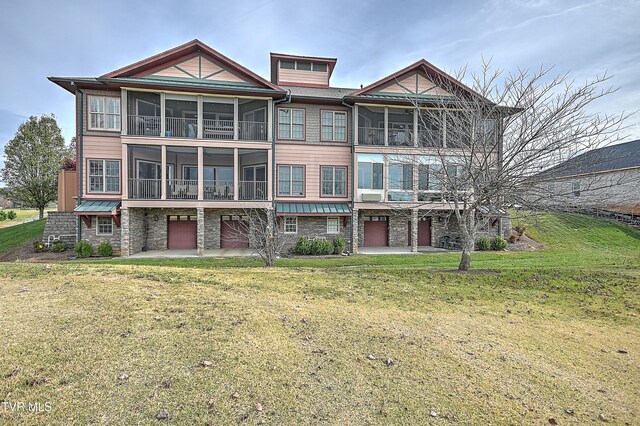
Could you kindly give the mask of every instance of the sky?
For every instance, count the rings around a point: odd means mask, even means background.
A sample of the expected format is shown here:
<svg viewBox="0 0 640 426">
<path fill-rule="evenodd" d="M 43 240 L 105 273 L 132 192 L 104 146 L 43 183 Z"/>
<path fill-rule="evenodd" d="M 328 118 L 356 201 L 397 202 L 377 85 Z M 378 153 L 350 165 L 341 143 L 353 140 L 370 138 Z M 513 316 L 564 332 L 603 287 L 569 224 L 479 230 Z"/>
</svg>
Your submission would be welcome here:
<svg viewBox="0 0 640 426">
<path fill-rule="evenodd" d="M 553 66 L 553 74 L 567 73 L 579 82 L 606 72 L 611 76 L 610 84 L 619 90 L 593 106 L 596 112 L 617 114 L 640 110 L 640 0 L 575 1 L 571 0 L 405 1 L 324 0 L 182 1 L 42 1 L 21 0 L 4 3 L 0 20 L 0 79 L 5 84 L 0 94 L 0 154 L 21 123 L 31 115 L 55 114 L 67 143 L 75 133 L 74 96 L 47 80 L 47 76 L 98 76 L 197 38 L 223 54 L 268 79 L 269 75 L 269 52 L 336 57 L 338 62 L 330 83 L 337 87 L 358 87 L 369 84 L 423 58 L 445 71 L 452 72 L 466 66 L 472 71 L 478 70 L 483 56 L 505 72 Z M 628 120 L 625 141 L 640 138 L 640 116 L 639 112 Z"/>
</svg>

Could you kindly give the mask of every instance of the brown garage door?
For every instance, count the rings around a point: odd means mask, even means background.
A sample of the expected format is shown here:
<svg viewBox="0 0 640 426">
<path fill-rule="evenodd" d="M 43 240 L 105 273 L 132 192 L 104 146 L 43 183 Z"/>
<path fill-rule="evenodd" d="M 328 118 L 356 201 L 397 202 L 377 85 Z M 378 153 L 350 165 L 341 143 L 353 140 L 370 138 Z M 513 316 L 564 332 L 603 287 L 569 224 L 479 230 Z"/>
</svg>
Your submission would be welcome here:
<svg viewBox="0 0 640 426">
<path fill-rule="evenodd" d="M 418 246 L 431 246 L 431 218 L 424 218 L 419 221 L 418 232 Z M 412 225 L 410 220 L 408 226 L 408 246 L 411 246 L 411 241 Z"/>
<path fill-rule="evenodd" d="M 167 245 L 168 249 L 195 249 L 197 246 L 197 222 L 194 220 L 189 220 L 183 216 L 178 218 L 170 217 L 168 222 Z"/>
<path fill-rule="evenodd" d="M 388 246 L 388 222 L 385 220 L 364 220 L 364 247 L 381 247 Z M 381 219 L 387 219 L 385 218 L 378 218 Z"/>
<path fill-rule="evenodd" d="M 249 244 L 245 228 L 239 220 L 223 220 L 221 222 L 221 239 L 220 244 L 221 248 L 248 248 Z"/>
</svg>

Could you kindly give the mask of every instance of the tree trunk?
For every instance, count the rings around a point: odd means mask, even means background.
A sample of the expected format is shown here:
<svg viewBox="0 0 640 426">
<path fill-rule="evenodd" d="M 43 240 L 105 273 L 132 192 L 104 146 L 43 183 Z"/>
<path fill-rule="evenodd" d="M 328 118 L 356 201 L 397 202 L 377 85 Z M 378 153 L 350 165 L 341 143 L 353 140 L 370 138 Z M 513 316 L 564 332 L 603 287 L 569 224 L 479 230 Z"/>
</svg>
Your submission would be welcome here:
<svg viewBox="0 0 640 426">
<path fill-rule="evenodd" d="M 473 243 L 469 244 L 468 241 L 464 241 L 463 243 L 461 259 L 457 270 L 464 271 L 470 271 L 471 267 L 471 255 L 473 248 Z"/>
<path fill-rule="evenodd" d="M 39 207 L 39 219 L 43 219 L 44 217 L 44 207 Z"/>
</svg>

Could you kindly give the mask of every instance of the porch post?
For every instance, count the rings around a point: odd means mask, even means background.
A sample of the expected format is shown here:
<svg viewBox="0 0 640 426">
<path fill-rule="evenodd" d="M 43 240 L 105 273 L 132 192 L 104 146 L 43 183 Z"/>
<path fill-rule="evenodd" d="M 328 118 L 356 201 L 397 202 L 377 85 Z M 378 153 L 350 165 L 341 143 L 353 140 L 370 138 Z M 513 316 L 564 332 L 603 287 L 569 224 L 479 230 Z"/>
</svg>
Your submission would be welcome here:
<svg viewBox="0 0 640 426">
<path fill-rule="evenodd" d="M 273 122 L 273 99 L 269 99 L 268 103 L 267 120 L 267 141 L 272 143 L 273 139 L 273 134 L 272 130 Z"/>
<path fill-rule="evenodd" d="M 239 138 L 239 127 L 238 106 L 238 98 L 234 98 L 234 130 L 233 137 L 236 142 Z"/>
<path fill-rule="evenodd" d="M 204 198 L 204 174 L 203 153 L 203 149 L 205 149 L 201 146 L 197 148 L 198 171 L 197 175 L 198 179 L 197 185 L 198 189 L 198 200 L 202 201 Z"/>
<path fill-rule="evenodd" d="M 129 213 L 128 209 L 121 209 L 121 248 L 120 253 L 121 257 L 128 257 L 130 253 L 130 238 L 129 227 L 130 229 Z"/>
<path fill-rule="evenodd" d="M 413 143 L 414 147 L 418 147 L 419 145 L 418 139 L 419 139 L 418 125 L 419 121 L 419 108 L 415 108 L 414 110 L 413 125 L 414 130 L 413 131 Z"/>
<path fill-rule="evenodd" d="M 353 134 L 354 136 L 353 145 L 358 145 L 358 134 L 359 130 L 358 125 L 358 106 L 356 103 L 352 111 L 353 117 L 352 115 Z"/>
<path fill-rule="evenodd" d="M 418 209 L 411 209 L 411 252 L 418 252 L 418 232 L 419 226 Z"/>
<path fill-rule="evenodd" d="M 234 187 L 233 188 L 234 200 L 238 201 L 239 197 L 239 159 L 238 148 L 234 148 L 234 158 L 233 171 L 234 175 L 233 182 Z"/>
<path fill-rule="evenodd" d="M 205 228 L 204 213 L 204 208 L 198 206 L 197 211 L 197 254 L 200 256 L 204 255 L 204 248 L 205 250 L 204 243 Z"/>
<path fill-rule="evenodd" d="M 121 90 L 121 135 L 128 135 L 128 122 L 127 99 L 127 90 L 123 88 Z"/>
<path fill-rule="evenodd" d="M 121 170 L 122 180 L 121 184 L 122 196 L 123 199 L 128 199 L 128 189 L 129 185 L 128 178 L 128 144 L 122 144 L 122 159 Z"/>
<path fill-rule="evenodd" d="M 273 153 L 271 149 L 269 149 L 267 153 L 268 155 L 267 179 L 268 199 L 269 200 L 273 200 L 272 195 L 273 197 L 272 191 L 273 184 L 272 186 L 273 179 L 273 169 L 272 165 L 273 157 Z"/>
<path fill-rule="evenodd" d="M 160 106 L 161 112 L 160 110 L 161 117 L 160 115 L 161 120 L 160 125 L 160 137 L 165 137 L 166 133 L 166 109 L 165 105 L 166 101 L 166 95 L 163 91 L 160 95 Z"/>
<path fill-rule="evenodd" d="M 203 121 L 203 96 L 198 94 L 197 99 L 197 138 L 204 138 L 204 137 L 203 128 L 204 130 Z"/>
<path fill-rule="evenodd" d="M 388 122 L 388 107 L 384 107 L 384 145 L 387 146 L 389 145 L 389 141 Z"/>
<path fill-rule="evenodd" d="M 161 199 L 164 200 L 167 198 L 167 181 L 166 158 L 166 145 L 161 145 L 161 180 L 160 184 L 161 190 Z"/>
</svg>

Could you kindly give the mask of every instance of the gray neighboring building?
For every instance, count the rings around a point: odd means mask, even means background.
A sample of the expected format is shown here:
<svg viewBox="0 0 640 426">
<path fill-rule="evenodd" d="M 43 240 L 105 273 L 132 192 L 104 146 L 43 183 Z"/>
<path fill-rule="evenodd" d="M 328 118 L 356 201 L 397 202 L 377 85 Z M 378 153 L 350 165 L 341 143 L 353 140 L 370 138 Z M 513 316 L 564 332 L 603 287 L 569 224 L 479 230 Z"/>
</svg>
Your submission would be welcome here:
<svg viewBox="0 0 640 426">
<path fill-rule="evenodd" d="M 593 208 L 634 215 L 640 215 L 640 140 L 603 147 L 586 152 L 538 174 L 536 178 L 536 195 L 544 204 L 580 208 Z"/>
</svg>

